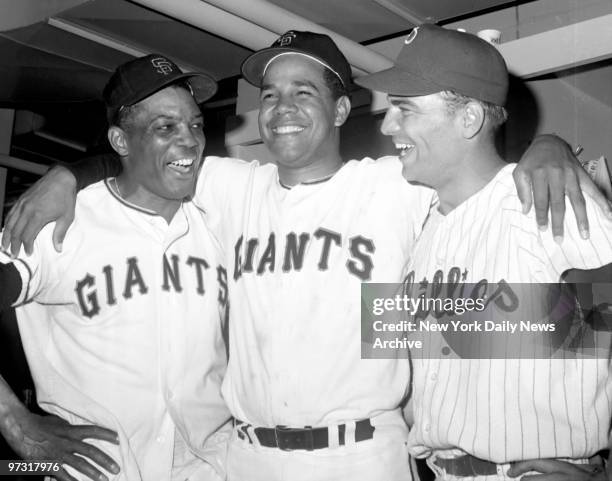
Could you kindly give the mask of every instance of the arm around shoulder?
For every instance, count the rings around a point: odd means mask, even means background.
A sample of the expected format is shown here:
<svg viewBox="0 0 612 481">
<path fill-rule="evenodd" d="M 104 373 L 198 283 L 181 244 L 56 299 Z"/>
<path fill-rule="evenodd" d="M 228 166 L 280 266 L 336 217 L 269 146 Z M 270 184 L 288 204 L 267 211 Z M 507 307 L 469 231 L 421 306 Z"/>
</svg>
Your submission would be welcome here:
<svg viewBox="0 0 612 481">
<path fill-rule="evenodd" d="M 117 154 L 112 152 L 83 159 L 73 164 L 68 165 L 67 167 L 77 181 L 77 190 L 81 190 L 87 186 L 110 177 L 117 177 L 122 171 L 122 165 Z"/>
<path fill-rule="evenodd" d="M 226 207 L 228 195 L 235 189 L 245 189 L 249 178 L 252 174 L 255 168 L 259 165 L 257 161 L 249 162 L 234 158 L 211 156 L 206 156 L 204 160 L 202 167 L 199 174 L 194 197 L 196 204 L 207 211 L 221 212 Z"/>
<path fill-rule="evenodd" d="M 2 247 L 7 251 L 10 245 L 11 253 L 15 256 L 19 253 L 22 243 L 27 253 L 31 254 L 34 241 L 43 227 L 50 222 L 56 221 L 53 239 L 56 250 L 61 251 L 61 245 L 67 230 L 73 220 L 76 198 L 76 180 L 74 176 L 67 168 L 56 165 L 23 194 L 12 208 L 8 214 L 2 239 Z"/>
<path fill-rule="evenodd" d="M 546 229 L 548 222 L 548 212 L 550 207 L 552 231 L 555 237 L 562 238 L 564 234 L 565 196 L 570 200 L 578 228 L 584 238 L 588 237 L 590 217 L 586 213 L 583 193 L 590 195 L 608 217 L 612 217 L 612 211 L 605 197 L 597 188 L 573 153 L 567 142 L 555 135 L 546 134 L 537 136 L 523 156 L 514 172 L 515 183 L 525 214 L 529 211 L 533 203 L 535 207 L 537 222 L 541 229 Z"/>
<path fill-rule="evenodd" d="M 554 237 L 549 232 L 541 232 L 541 237 L 551 256 L 551 262 L 562 272 L 568 269 L 578 269 L 585 270 L 596 269 L 612 263 L 612 221 L 594 200 L 589 195 L 585 195 L 585 211 L 590 221 L 590 233 L 588 239 L 584 237 L 573 221 L 567 219 L 564 224 L 564 238 Z"/>
</svg>

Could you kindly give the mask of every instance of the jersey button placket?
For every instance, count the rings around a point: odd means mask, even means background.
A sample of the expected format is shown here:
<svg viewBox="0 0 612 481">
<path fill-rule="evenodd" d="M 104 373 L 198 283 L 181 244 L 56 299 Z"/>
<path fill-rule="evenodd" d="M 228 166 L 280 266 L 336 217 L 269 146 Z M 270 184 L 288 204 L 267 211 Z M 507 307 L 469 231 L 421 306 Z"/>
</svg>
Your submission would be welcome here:
<svg viewBox="0 0 612 481">
<path fill-rule="evenodd" d="M 173 318 L 173 311 L 178 312 L 173 307 L 170 296 L 162 295 L 156 297 L 156 308 L 159 338 L 158 346 L 160 363 L 159 367 L 161 390 L 162 395 L 167 404 L 172 398 L 170 389 L 172 372 L 168 367 L 172 365 L 173 359 L 172 344 L 173 340 L 170 325 L 173 322 L 177 322 Z M 160 266 L 163 266 L 164 258 L 166 255 L 169 244 L 168 238 L 164 238 L 161 243 L 159 258 Z M 163 286 L 163 269 L 159 270 L 158 286 Z"/>
<path fill-rule="evenodd" d="M 294 376 L 291 375 L 294 366 L 291 362 L 292 358 L 290 351 L 292 344 L 291 337 L 291 325 L 294 313 L 290 302 L 292 295 L 287 289 L 288 286 L 287 277 L 290 273 L 285 273 L 282 269 L 282 260 L 279 256 L 276 261 L 276 265 L 274 275 L 279 301 L 278 309 L 275 315 L 275 325 L 279 334 L 277 356 L 278 375 L 276 395 L 277 393 L 277 403 L 275 411 L 285 413 L 286 409 L 285 405 L 287 394 L 290 390 L 289 382 Z M 292 204 L 292 194 L 295 194 L 295 186 L 289 193 L 282 206 L 279 210 L 278 225 L 277 233 L 279 243 L 278 247 L 285 245 L 286 240 L 285 217 L 285 204 Z M 281 248 L 278 252 L 282 252 Z"/>
</svg>

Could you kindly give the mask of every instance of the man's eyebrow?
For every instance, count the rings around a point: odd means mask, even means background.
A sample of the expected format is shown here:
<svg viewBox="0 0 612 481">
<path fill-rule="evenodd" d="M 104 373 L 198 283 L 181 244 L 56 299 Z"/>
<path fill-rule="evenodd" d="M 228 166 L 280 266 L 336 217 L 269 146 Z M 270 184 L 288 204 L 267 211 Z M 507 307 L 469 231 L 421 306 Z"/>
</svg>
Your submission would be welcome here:
<svg viewBox="0 0 612 481">
<path fill-rule="evenodd" d="M 311 88 L 317 91 L 319 91 L 319 89 L 316 84 L 310 81 L 306 80 L 302 81 L 297 81 L 293 82 L 293 84 L 299 87 L 306 86 Z"/>
<path fill-rule="evenodd" d="M 151 119 L 149 123 L 149 125 L 150 125 L 159 120 L 175 120 L 180 117 L 179 116 L 171 114 L 159 114 Z M 192 117 L 192 120 L 203 120 L 203 114 L 200 112 L 198 113 Z"/>
<path fill-rule="evenodd" d="M 409 97 L 389 97 L 388 100 L 389 103 L 394 106 L 406 105 L 411 107 L 415 106 L 414 102 L 411 101 Z"/>
<path fill-rule="evenodd" d="M 315 83 L 307 80 L 302 80 L 304 81 L 292 81 L 292 85 L 295 86 L 299 87 L 306 86 L 311 88 L 317 91 L 318 93 L 319 89 Z M 273 84 L 262 84 L 261 88 L 260 86 L 260 91 L 262 91 L 275 88 Z"/>
<path fill-rule="evenodd" d="M 161 114 L 157 115 L 151 119 L 151 122 L 156 122 L 154 121 L 161 119 L 166 120 L 173 120 L 177 118 L 175 115 L 169 114 Z"/>
</svg>

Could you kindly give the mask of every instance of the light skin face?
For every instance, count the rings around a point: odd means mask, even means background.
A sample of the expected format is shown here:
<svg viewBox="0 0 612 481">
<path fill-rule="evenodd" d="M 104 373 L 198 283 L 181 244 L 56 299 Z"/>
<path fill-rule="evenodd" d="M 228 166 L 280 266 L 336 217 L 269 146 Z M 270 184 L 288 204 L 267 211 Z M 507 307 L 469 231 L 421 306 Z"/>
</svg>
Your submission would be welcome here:
<svg viewBox="0 0 612 481">
<path fill-rule="evenodd" d="M 383 134 L 391 137 L 399 151 L 399 157 L 403 165 L 402 173 L 405 179 L 409 181 L 422 183 L 431 187 L 435 188 L 447 180 L 453 170 L 454 148 L 460 138 L 456 126 L 457 118 L 448 114 L 444 101 L 438 93 L 432 95 L 409 97 L 388 95 L 389 106 L 381 128 Z"/>
<path fill-rule="evenodd" d="M 118 180 L 121 196 L 130 202 L 144 208 L 155 211 L 169 222 L 184 199 L 193 193 L 198 171 L 201 164 L 205 142 L 203 130 L 203 118 L 198 106 L 188 91 L 180 87 L 170 86 L 143 100 L 136 105 L 136 111 L 125 130 L 115 126 L 110 128 L 108 134 L 110 143 L 122 158 L 124 169 Z"/>
<path fill-rule="evenodd" d="M 488 183 L 505 164 L 496 151 L 491 128 L 486 121 L 484 109 L 478 101 L 470 101 L 451 114 L 440 92 L 432 95 L 407 97 L 389 95 L 388 99 L 390 104 L 381 128 L 383 134 L 392 137 L 393 141 L 400 152 L 399 157 L 403 165 L 402 172 L 406 180 L 426 185 L 436 190 L 440 200 L 439 210 L 445 214 L 449 212 Z"/>
<path fill-rule="evenodd" d="M 301 55 L 285 55 L 274 60 L 265 73 L 260 94 L 259 128 L 263 141 L 276 159 L 280 178 L 283 183 L 290 185 L 317 179 L 335 172 L 342 164 L 339 149 L 339 128 L 345 121 L 350 111 L 350 101 L 344 96 L 335 101 L 323 78 L 324 67 L 316 62 Z"/>
</svg>

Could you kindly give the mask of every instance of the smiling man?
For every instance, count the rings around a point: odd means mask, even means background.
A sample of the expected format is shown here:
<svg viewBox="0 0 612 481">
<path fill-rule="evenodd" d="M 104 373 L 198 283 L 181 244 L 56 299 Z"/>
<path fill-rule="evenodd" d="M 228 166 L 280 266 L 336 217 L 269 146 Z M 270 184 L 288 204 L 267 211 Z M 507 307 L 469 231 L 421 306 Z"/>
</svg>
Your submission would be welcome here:
<svg viewBox="0 0 612 481">
<path fill-rule="evenodd" d="M 322 65 L 312 65 L 304 61 L 309 57 L 289 54 L 280 54 L 265 67 L 265 76 L 261 85 L 259 119 L 260 131 L 263 140 L 279 164 L 278 166 L 286 183 L 293 185 L 306 180 L 310 182 L 326 176 L 340 168 L 342 161 L 338 150 L 339 128 L 346 120 L 350 111 L 350 102 L 342 88 L 343 84 L 333 87 L 340 79 L 330 72 Z M 345 82 L 349 82 L 350 78 L 345 71 Z M 246 68 L 250 65 L 247 61 Z"/>
<path fill-rule="evenodd" d="M 230 358 L 223 386 L 224 399 L 236 420 L 228 453 L 228 478 L 233 481 L 298 481 L 303 480 L 402 481 L 411 479 L 407 450 L 408 432 L 400 408 L 408 390 L 410 367 L 407 359 L 361 359 L 360 292 L 362 282 L 399 282 L 434 192 L 407 184 L 401 176 L 401 164 L 396 157 L 344 161 L 339 151 L 340 130 L 350 112 L 351 67 L 329 36 L 309 32 L 289 31 L 277 39 L 271 47 L 258 51 L 245 60 L 242 69 L 245 79 L 260 89 L 259 131 L 276 162 L 266 164 L 214 157 L 206 157 L 193 200 L 206 210 L 209 225 L 221 243 L 227 267 L 230 305 Z M 43 219 L 63 217 L 64 226 L 70 218 L 75 178 L 63 168 L 56 168 L 35 187 L 30 198 Z M 8 222 L 17 232 L 36 233 L 39 220 L 31 222 L 18 215 Z M 80 183 L 100 174 L 99 165 L 83 163 L 76 168 Z M 101 165 L 116 173 L 116 158 Z"/>
<path fill-rule="evenodd" d="M 161 55 L 150 55 L 119 66 L 104 91 L 109 123 L 108 140 L 121 159 L 123 173 L 90 186 L 77 196 L 75 219 L 59 255 L 53 248 L 50 225 L 40 234 L 31 257 L 24 254 L 15 259 L 0 253 L 0 307 L 15 305 L 20 331 L 41 407 L 69 423 L 54 423 L 26 412 L 4 384 L 0 384 L 0 430 L 11 446 L 24 457 L 57 461 L 63 469 L 52 474 L 61 480 L 88 479 L 209 481 L 224 479 L 225 441 L 214 433 L 230 418 L 219 388 L 227 363 L 221 328 L 227 295 L 225 276 L 214 239 L 209 235 L 204 213 L 186 199 L 193 193 L 205 143 L 202 115 L 196 102 L 210 97 L 217 89 L 213 80 L 201 74 L 183 74 L 175 64 Z M 78 428 L 82 424 L 104 426 L 104 430 Z M 117 432 L 118 445 L 103 441 L 115 441 L 111 431 Z"/>
<path fill-rule="evenodd" d="M 562 276 L 572 269 L 595 269 L 612 263 L 612 223 L 588 195 L 585 202 L 591 223 L 590 239 L 584 239 L 573 223 L 566 222 L 563 240 L 537 229 L 534 219 L 524 215 L 511 177 L 516 165 L 506 163 L 496 150 L 493 135 L 506 118 L 504 106 L 509 82 L 504 59 L 495 47 L 473 35 L 426 24 L 413 31 L 392 68 L 357 80 L 361 86 L 388 93 L 389 105 L 381 130 L 400 147 L 405 179 L 432 187 L 438 196 L 412 252 L 407 268 L 406 289 L 415 293 L 451 282 L 459 272 L 462 283 L 483 286 L 505 283 L 530 283 L 534 293 L 540 284 L 561 282 Z M 606 480 L 599 452 L 607 448 L 611 417 L 612 377 L 609 359 L 610 335 L 582 322 L 583 337 L 575 339 L 577 348 L 554 358 L 486 358 L 474 355 L 456 359 L 439 355 L 420 356 L 415 353 L 412 365 L 414 421 L 408 444 L 413 455 L 425 458 L 440 480 L 507 480 L 533 470 L 542 475 L 527 479 L 557 481 Z M 604 347 L 604 354 L 594 359 L 588 338 Z M 524 353 L 532 338 L 523 337 L 519 346 Z M 488 340 L 476 334 L 470 342 L 475 346 Z M 522 313 L 530 307 L 519 294 Z M 551 316 L 559 331 L 566 326 Z M 543 338 L 554 346 L 555 334 Z"/>
</svg>

